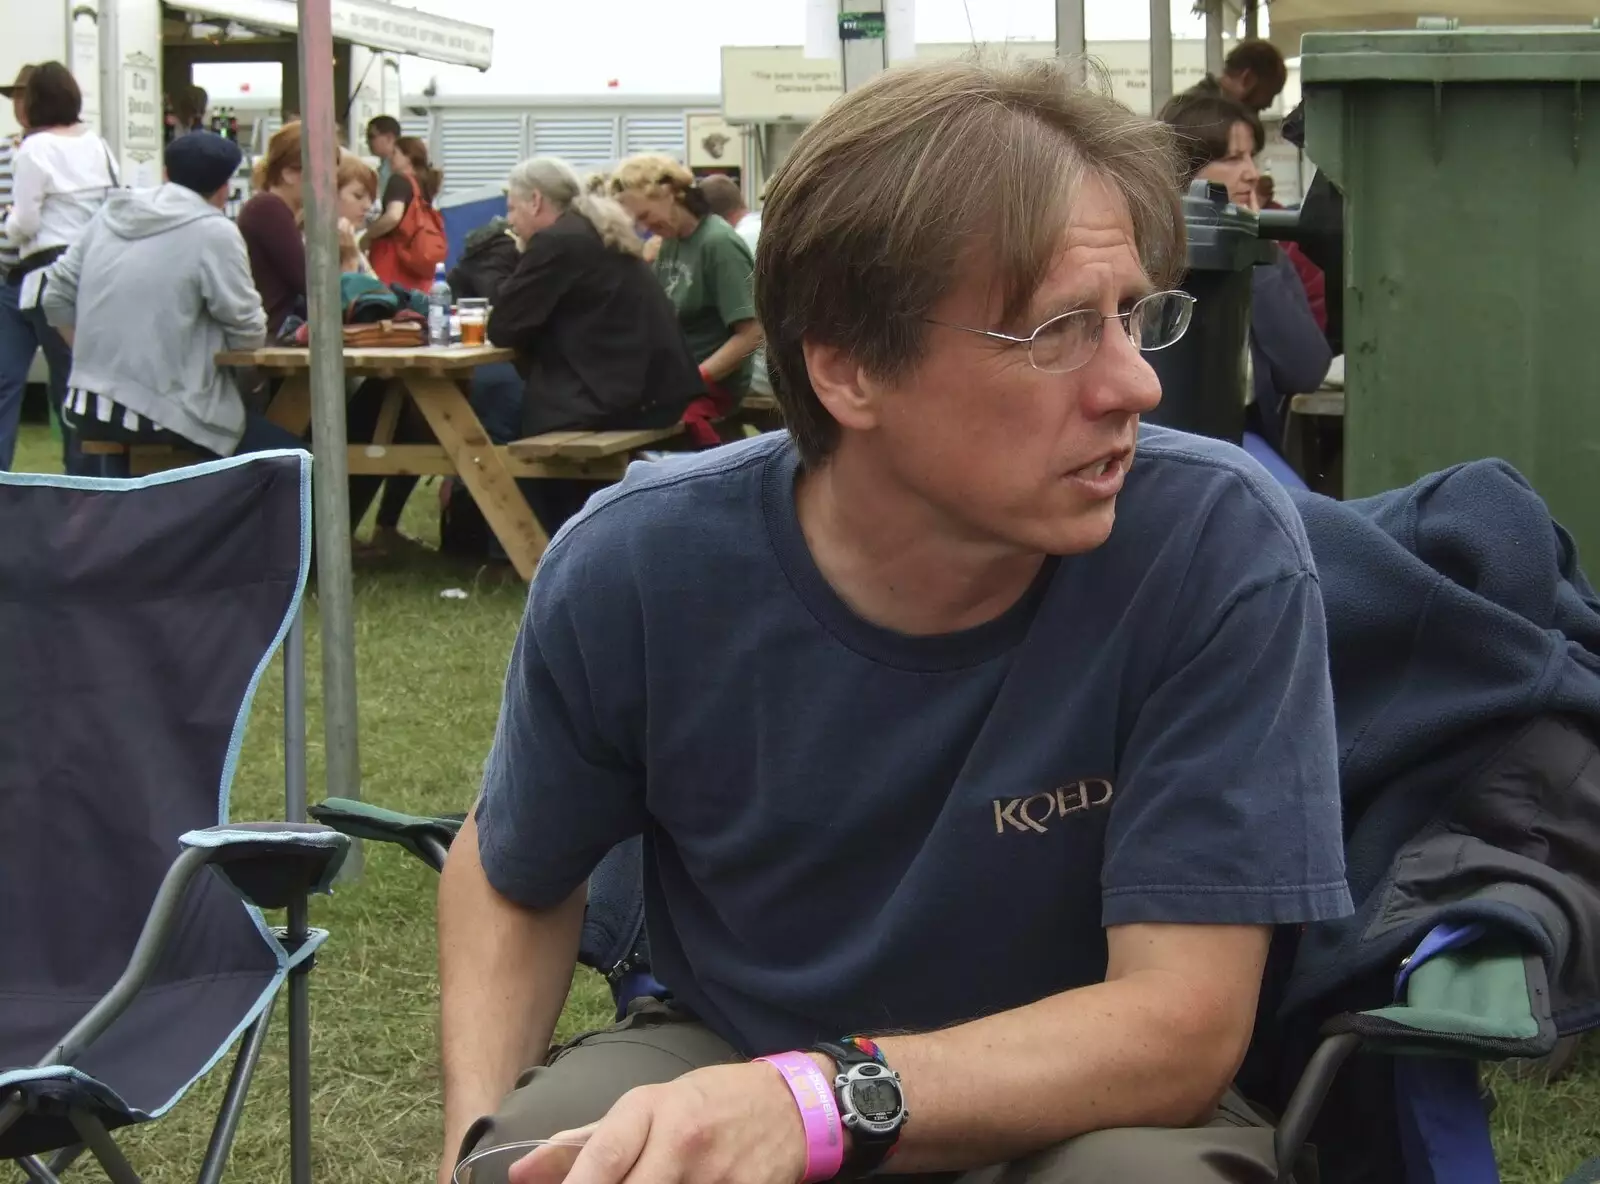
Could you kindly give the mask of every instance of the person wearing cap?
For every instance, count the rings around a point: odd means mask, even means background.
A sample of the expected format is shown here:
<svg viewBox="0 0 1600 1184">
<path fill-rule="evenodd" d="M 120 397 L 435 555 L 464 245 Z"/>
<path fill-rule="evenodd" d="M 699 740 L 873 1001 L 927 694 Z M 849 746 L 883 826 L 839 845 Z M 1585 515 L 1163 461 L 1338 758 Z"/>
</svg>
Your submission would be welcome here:
<svg viewBox="0 0 1600 1184">
<path fill-rule="evenodd" d="M 32 324 L 23 315 L 18 304 L 20 285 L 11 283 L 10 274 L 20 261 L 20 249 L 0 233 L 0 470 L 9 470 L 12 463 L 27 374 L 40 342 Z M 14 159 L 27 128 L 24 98 L 26 83 L 34 67 L 24 64 L 11 86 L 0 87 L 0 94 L 11 101 L 18 132 L 0 139 L 0 224 L 4 221 L 13 202 L 14 180 Z"/>
<path fill-rule="evenodd" d="M 254 284 L 243 237 L 222 211 L 242 155 L 236 143 L 209 132 L 196 132 L 171 141 L 164 153 L 167 182 L 152 190 L 116 191 L 75 245 L 50 270 L 44 296 L 45 315 L 76 344 L 64 417 L 81 438 L 136 443 L 176 443 L 218 456 L 298 445 L 295 435 L 247 411 L 232 375 L 213 360 L 220 351 L 257 349 L 266 339 L 266 315 Z"/>
</svg>

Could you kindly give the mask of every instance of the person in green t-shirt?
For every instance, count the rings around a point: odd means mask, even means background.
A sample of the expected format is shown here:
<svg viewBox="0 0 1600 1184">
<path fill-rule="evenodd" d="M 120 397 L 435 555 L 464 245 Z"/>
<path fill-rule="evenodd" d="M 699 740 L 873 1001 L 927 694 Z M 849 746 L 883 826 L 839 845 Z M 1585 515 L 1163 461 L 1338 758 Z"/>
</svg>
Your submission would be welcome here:
<svg viewBox="0 0 1600 1184">
<path fill-rule="evenodd" d="M 713 214 L 693 175 L 679 163 L 663 155 L 639 155 L 622 161 L 609 182 L 613 195 L 642 228 L 663 240 L 652 264 L 676 309 L 682 330 L 721 415 L 733 409 L 751 387 L 752 356 L 764 339 L 756 317 L 753 286 L 754 257 L 749 246 L 725 220 Z"/>
</svg>

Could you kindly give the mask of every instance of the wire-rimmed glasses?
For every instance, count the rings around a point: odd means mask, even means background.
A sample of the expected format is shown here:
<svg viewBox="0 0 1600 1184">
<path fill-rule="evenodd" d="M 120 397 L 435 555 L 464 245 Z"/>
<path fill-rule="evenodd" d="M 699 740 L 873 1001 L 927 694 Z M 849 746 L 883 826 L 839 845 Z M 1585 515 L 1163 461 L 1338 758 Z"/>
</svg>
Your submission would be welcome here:
<svg viewBox="0 0 1600 1184">
<path fill-rule="evenodd" d="M 1063 374 L 1079 369 L 1090 361 L 1101 343 L 1106 321 L 1120 321 L 1132 344 L 1143 353 L 1170 347 L 1182 337 L 1191 323 L 1195 297 L 1178 289 L 1152 293 L 1137 301 L 1127 312 L 1108 316 L 1092 309 L 1080 309 L 1053 317 L 1036 328 L 1030 335 L 1020 337 L 926 318 L 930 323 L 979 335 L 1012 345 L 1026 345 L 1032 367 L 1046 373 Z"/>
</svg>

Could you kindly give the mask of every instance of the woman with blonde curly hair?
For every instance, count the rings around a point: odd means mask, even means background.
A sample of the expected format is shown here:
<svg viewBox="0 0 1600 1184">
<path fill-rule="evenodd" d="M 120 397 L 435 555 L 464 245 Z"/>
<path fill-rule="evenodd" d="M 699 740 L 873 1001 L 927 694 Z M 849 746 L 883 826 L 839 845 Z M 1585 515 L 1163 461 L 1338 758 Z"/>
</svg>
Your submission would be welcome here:
<svg viewBox="0 0 1600 1184">
<path fill-rule="evenodd" d="M 662 241 L 652 265 L 676 308 L 680 324 L 709 391 L 709 415 L 692 408 L 685 421 L 697 442 L 713 443 L 717 438 L 709 420 L 729 414 L 749 390 L 752 377 L 752 356 L 764 340 L 755 310 L 753 283 L 754 259 L 749 247 L 725 221 L 713 214 L 693 175 L 680 163 L 662 155 L 639 155 L 621 161 L 611 178 L 611 191 L 635 222 Z"/>
</svg>

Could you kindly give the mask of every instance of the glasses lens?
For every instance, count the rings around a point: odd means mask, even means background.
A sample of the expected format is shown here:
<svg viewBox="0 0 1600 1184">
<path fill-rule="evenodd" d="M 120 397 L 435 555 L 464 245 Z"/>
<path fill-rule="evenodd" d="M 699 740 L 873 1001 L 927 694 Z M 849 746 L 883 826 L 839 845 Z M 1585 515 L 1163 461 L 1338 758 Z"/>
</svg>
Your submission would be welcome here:
<svg viewBox="0 0 1600 1184">
<path fill-rule="evenodd" d="M 1136 304 L 1130 314 L 1128 323 L 1130 335 L 1136 347 L 1145 352 L 1163 349 L 1177 342 L 1184 334 L 1189 326 L 1195 301 L 1189 294 L 1179 291 L 1154 293 Z"/>
<path fill-rule="evenodd" d="M 1052 319 L 1038 328 L 1031 341 L 1030 358 L 1035 369 L 1051 373 L 1062 373 L 1074 370 L 1087 363 L 1097 345 L 1103 321 L 1100 314 L 1092 310 L 1079 310 Z"/>
</svg>

